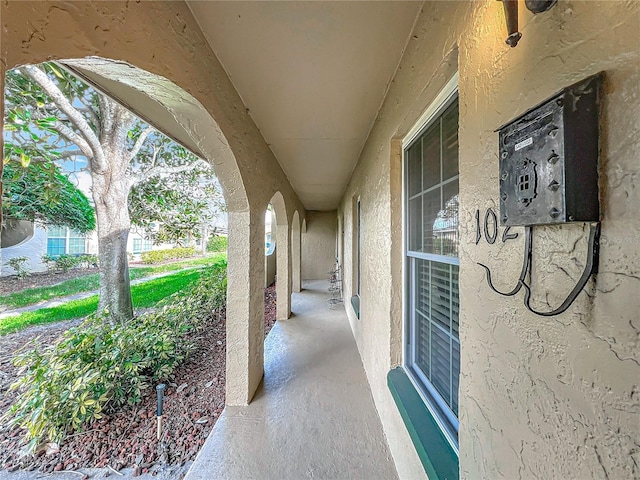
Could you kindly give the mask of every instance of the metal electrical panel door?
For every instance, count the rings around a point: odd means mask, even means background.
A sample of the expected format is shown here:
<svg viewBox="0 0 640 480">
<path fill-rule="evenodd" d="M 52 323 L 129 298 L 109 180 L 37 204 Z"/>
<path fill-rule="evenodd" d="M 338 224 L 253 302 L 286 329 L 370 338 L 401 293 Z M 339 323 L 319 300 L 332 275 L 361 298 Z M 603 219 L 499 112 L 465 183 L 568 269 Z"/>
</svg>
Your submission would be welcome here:
<svg viewBox="0 0 640 480">
<path fill-rule="evenodd" d="M 592 222 L 599 221 L 598 167 L 599 105 L 602 75 L 598 74 L 565 89 L 553 97 L 499 129 L 500 155 L 500 222 L 506 226 L 555 224 L 567 222 Z"/>
</svg>

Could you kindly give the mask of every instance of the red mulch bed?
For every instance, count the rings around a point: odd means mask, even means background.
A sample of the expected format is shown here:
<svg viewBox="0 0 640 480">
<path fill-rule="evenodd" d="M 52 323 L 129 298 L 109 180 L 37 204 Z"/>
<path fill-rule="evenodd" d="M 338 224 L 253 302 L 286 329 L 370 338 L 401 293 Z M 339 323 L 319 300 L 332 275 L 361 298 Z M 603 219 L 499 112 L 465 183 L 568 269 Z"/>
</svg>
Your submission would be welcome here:
<svg viewBox="0 0 640 480">
<path fill-rule="evenodd" d="M 109 466 L 116 470 L 128 467 L 134 467 L 134 476 L 168 465 L 183 465 L 195 457 L 224 408 L 225 394 L 225 363 L 226 353 L 225 330 L 225 311 L 215 318 L 196 341 L 197 349 L 187 361 L 177 369 L 169 380 L 164 405 L 163 437 L 161 443 L 156 440 L 156 399 L 155 388 L 150 390 L 140 405 L 115 412 L 92 424 L 83 432 L 68 437 L 61 445 L 58 453 L 47 455 L 43 450 L 34 456 L 20 458 L 22 430 L 0 426 L 0 468 L 11 471 L 19 469 L 49 472 Z M 15 398 L 15 393 L 7 391 L 8 387 L 18 376 L 11 362 L 14 352 L 37 336 L 42 344 L 51 344 L 63 332 L 79 321 L 74 321 L 39 327 L 0 338 L 0 415 L 7 411 Z M 265 337 L 275 323 L 276 309 L 275 286 L 265 289 Z"/>
</svg>

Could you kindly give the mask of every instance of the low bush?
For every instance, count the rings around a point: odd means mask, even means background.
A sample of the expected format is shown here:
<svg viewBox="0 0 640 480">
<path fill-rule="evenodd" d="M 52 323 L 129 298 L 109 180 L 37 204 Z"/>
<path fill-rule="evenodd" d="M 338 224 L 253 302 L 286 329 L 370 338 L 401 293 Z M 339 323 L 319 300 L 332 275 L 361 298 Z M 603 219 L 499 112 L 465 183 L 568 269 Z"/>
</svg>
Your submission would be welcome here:
<svg viewBox="0 0 640 480">
<path fill-rule="evenodd" d="M 60 442 L 70 430 L 81 431 L 84 425 L 119 407 L 140 403 L 145 391 L 156 382 L 166 379 L 193 349 L 192 337 L 197 330 L 202 328 L 226 302 L 226 262 L 203 269 L 195 288 L 186 293 L 178 293 L 164 299 L 155 311 L 141 315 L 126 324 L 114 324 L 107 314 L 90 316 L 83 324 L 66 332 L 58 343 L 44 348 L 34 344 L 33 349 L 22 354 L 15 359 L 15 364 L 22 368 L 22 377 L 11 387 L 20 391 L 18 399 L 6 414 L 12 424 L 25 428 L 28 451 L 32 451 L 44 441 Z"/>
<path fill-rule="evenodd" d="M 98 267 L 98 256 L 94 254 L 83 254 L 79 256 L 80 260 L 80 264 L 81 263 L 83 267 L 88 269 Z"/>
<path fill-rule="evenodd" d="M 163 262 L 163 261 L 174 260 L 192 257 L 196 250 L 192 247 L 182 247 L 178 248 L 159 250 L 144 252 L 140 255 L 144 264 L 153 264 Z"/>
<path fill-rule="evenodd" d="M 21 257 L 15 257 L 8 260 L 8 264 L 15 272 L 18 278 L 24 278 L 30 275 L 30 270 L 25 264 L 29 261 L 28 257 L 23 256 Z"/>
<path fill-rule="evenodd" d="M 44 263 L 48 271 L 51 271 L 53 265 L 55 265 L 55 260 L 51 255 L 47 254 L 42 254 L 41 259 L 42 263 Z"/>
<path fill-rule="evenodd" d="M 211 236 L 207 243 L 207 252 L 223 252 L 227 251 L 228 245 L 228 237 L 224 236 Z"/>
<path fill-rule="evenodd" d="M 54 262 L 55 269 L 62 272 L 66 272 L 73 268 L 78 266 L 83 262 L 82 257 L 78 256 L 62 254 L 57 257 L 53 260 Z"/>
</svg>

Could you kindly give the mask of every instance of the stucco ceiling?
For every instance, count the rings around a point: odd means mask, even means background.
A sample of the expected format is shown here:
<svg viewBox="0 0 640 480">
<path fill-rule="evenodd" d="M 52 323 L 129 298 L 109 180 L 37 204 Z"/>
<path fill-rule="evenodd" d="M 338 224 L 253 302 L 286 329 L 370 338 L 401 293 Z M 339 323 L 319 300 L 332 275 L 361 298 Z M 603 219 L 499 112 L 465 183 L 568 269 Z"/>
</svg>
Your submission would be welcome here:
<svg viewBox="0 0 640 480">
<path fill-rule="evenodd" d="M 305 207 L 312 210 L 331 210 L 337 207 L 403 52 L 421 3 L 393 1 L 300 2 L 188 1 L 189 5 L 205 36 L 221 62 Z"/>
</svg>

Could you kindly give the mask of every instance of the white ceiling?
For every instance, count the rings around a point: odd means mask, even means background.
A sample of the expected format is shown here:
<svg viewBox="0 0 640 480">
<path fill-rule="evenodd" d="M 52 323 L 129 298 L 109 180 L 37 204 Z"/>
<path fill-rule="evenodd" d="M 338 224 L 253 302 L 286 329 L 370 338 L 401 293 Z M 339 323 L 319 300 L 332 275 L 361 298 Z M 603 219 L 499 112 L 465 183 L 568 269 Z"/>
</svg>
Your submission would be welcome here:
<svg viewBox="0 0 640 480">
<path fill-rule="evenodd" d="M 337 207 L 403 52 L 420 7 L 421 2 L 369 1 L 322 2 L 318 1 L 187 1 L 189 6 L 217 57 L 221 62 L 305 207 L 311 210 L 331 210 Z"/>
</svg>

